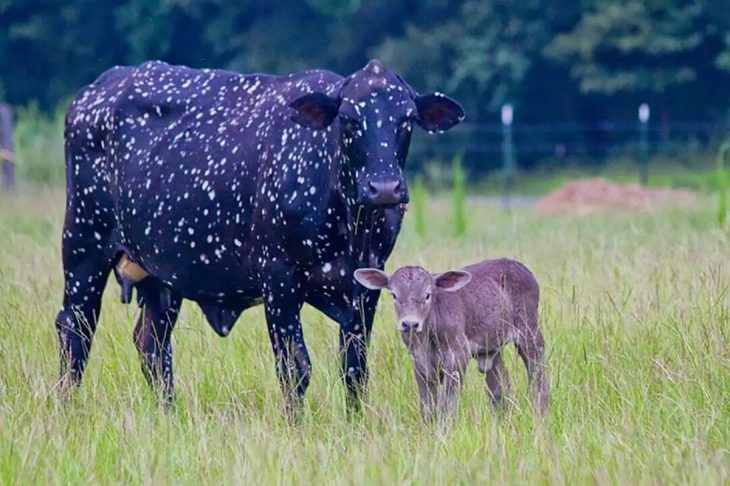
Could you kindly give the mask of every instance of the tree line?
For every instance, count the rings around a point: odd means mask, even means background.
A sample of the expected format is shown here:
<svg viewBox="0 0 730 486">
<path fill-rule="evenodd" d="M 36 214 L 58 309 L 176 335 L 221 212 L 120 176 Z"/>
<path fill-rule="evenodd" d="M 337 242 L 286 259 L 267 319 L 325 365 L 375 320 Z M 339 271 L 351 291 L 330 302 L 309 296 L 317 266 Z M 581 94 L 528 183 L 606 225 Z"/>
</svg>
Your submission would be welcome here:
<svg viewBox="0 0 730 486">
<path fill-rule="evenodd" d="M 553 124 L 607 120 L 634 122 L 638 104 L 648 102 L 657 123 L 676 121 L 726 122 L 730 116 L 730 11 L 727 0 L 584 0 L 573 2 L 537 0 L 173 0 L 0 0 L 0 98 L 18 106 L 36 102 L 43 110 L 53 110 L 110 66 L 156 59 L 198 67 L 224 68 L 242 72 L 286 73 L 316 66 L 347 74 L 363 66 L 371 58 L 378 58 L 409 81 L 417 90 L 442 90 L 464 103 L 471 123 L 497 122 L 500 105 L 511 103 L 520 122 Z"/>
</svg>

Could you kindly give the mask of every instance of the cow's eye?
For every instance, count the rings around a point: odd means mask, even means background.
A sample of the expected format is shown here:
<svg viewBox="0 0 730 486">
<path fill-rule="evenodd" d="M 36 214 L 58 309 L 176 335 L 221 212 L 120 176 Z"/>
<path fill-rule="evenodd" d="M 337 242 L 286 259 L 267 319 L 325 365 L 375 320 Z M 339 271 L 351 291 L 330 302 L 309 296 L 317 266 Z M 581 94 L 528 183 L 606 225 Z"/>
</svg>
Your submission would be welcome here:
<svg viewBox="0 0 730 486">
<path fill-rule="evenodd" d="M 353 118 L 343 116 L 342 121 L 344 129 L 347 133 L 353 134 L 361 129 L 361 125 L 359 121 Z"/>
</svg>

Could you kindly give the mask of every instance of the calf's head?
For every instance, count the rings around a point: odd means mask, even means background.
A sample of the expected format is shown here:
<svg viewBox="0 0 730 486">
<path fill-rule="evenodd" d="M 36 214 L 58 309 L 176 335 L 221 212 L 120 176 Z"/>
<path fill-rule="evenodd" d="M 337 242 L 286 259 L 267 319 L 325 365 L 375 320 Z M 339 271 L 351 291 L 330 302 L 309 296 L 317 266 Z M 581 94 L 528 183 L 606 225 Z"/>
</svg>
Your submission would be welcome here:
<svg viewBox="0 0 730 486">
<path fill-rule="evenodd" d="M 379 61 L 373 59 L 363 68 L 342 81 L 335 96 L 319 92 L 310 93 L 293 100 L 289 106 L 294 109 L 291 119 L 300 125 L 314 129 L 323 129 L 330 126 L 337 131 L 345 164 L 341 178 L 348 195 L 357 204 L 367 206 L 389 206 L 408 202 L 409 196 L 403 170 L 410 143 L 413 122 L 429 132 L 444 131 L 458 124 L 464 117 L 464 111 L 458 103 L 443 94 L 435 93 L 421 95 L 417 93 L 395 73 L 383 67 Z"/>
<path fill-rule="evenodd" d="M 359 269 L 354 272 L 354 277 L 360 284 L 369 289 L 377 290 L 382 289 L 388 289 L 392 292 L 397 318 L 399 332 L 421 332 L 433 306 L 433 296 L 439 292 L 453 292 L 462 288 L 471 280 L 471 274 L 461 270 L 453 270 L 438 274 L 432 274 L 421 267 L 415 266 L 406 266 L 398 269 L 390 276 L 381 270 L 373 268 L 367 268 Z"/>
</svg>

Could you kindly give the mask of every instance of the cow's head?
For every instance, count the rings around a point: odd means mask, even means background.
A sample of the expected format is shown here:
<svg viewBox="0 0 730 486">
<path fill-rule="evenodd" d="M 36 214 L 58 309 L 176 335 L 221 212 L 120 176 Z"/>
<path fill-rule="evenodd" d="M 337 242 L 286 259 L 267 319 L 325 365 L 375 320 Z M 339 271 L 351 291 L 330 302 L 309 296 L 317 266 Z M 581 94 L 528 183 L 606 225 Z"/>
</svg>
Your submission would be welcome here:
<svg viewBox="0 0 730 486">
<path fill-rule="evenodd" d="M 323 129 L 331 125 L 338 132 L 346 165 L 343 169 L 344 184 L 357 204 L 369 206 L 387 206 L 408 202 L 409 196 L 406 182 L 402 172 L 410 144 L 412 125 L 416 123 L 429 132 L 444 131 L 458 124 L 464 117 L 464 111 L 458 103 L 443 94 L 435 93 L 419 95 L 395 73 L 384 68 L 378 60 L 372 60 L 363 68 L 342 81 L 337 94 L 333 96 L 320 92 L 309 93 L 294 100 L 289 106 L 295 110 L 291 119 L 300 125 L 314 129 Z"/>
</svg>

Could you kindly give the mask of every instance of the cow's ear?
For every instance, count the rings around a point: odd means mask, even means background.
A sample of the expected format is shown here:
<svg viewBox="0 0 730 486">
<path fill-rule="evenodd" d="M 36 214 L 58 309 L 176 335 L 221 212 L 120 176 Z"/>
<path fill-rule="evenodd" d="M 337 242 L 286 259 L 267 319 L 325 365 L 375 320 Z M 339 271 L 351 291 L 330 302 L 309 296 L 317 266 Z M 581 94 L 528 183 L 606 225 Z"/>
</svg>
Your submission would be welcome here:
<svg viewBox="0 0 730 486">
<path fill-rule="evenodd" d="M 432 93 L 418 96 L 414 99 L 417 109 L 417 123 L 425 130 L 431 132 L 446 131 L 459 123 L 465 118 L 465 113 L 461 105 L 447 96 L 440 93 Z"/>
<path fill-rule="evenodd" d="M 322 129 L 330 125 L 337 115 L 339 108 L 339 101 L 334 99 L 323 93 L 319 92 L 315 92 L 301 96 L 290 103 L 289 107 L 293 108 L 294 112 L 291 117 L 292 121 L 304 127 L 315 129 Z"/>
<path fill-rule="evenodd" d="M 379 290 L 388 287 L 389 277 L 385 272 L 375 268 L 364 268 L 355 270 L 354 275 L 355 280 L 365 287 L 372 290 Z"/>
<path fill-rule="evenodd" d="M 472 277 L 469 272 L 458 270 L 452 270 L 439 274 L 435 276 L 435 284 L 438 289 L 446 291 L 453 292 L 460 289 L 470 282 Z"/>
</svg>

